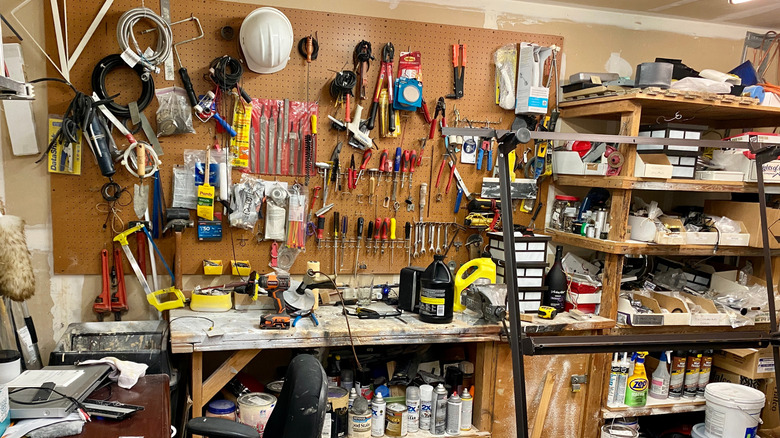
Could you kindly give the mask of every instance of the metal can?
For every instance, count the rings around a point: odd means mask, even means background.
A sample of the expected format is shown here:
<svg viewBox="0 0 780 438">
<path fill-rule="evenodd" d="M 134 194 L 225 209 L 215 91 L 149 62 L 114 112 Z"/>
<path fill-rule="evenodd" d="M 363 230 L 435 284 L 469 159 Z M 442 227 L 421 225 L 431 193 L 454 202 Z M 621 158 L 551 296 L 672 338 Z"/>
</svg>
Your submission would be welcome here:
<svg viewBox="0 0 780 438">
<path fill-rule="evenodd" d="M 431 417 L 431 434 L 437 436 L 445 435 L 446 425 L 447 403 L 447 391 L 441 383 L 434 389 L 432 405 L 433 411 Z"/>
<path fill-rule="evenodd" d="M 284 384 L 284 380 L 276 380 L 278 381 L 273 381 L 266 384 L 266 390 L 271 394 L 277 397 L 277 399 L 280 395 Z"/>
<path fill-rule="evenodd" d="M 468 390 L 469 389 L 464 388 L 461 395 L 462 404 L 461 413 L 461 422 L 460 431 L 467 431 L 471 430 L 472 426 L 473 406 L 473 398 Z"/>
<path fill-rule="evenodd" d="M 407 406 L 397 403 L 393 403 L 386 406 L 386 429 L 385 434 L 388 436 L 407 436 Z"/>
<path fill-rule="evenodd" d="M 456 392 L 451 396 L 447 402 L 446 434 L 451 436 L 460 435 L 461 421 L 461 415 L 462 401 L 456 390 Z"/>
<path fill-rule="evenodd" d="M 262 438 L 267 421 L 277 402 L 277 398 L 270 394 L 254 392 L 240 396 L 237 400 L 239 411 L 238 420 L 242 423 L 256 428 Z"/>
<path fill-rule="evenodd" d="M 382 437 L 385 433 L 385 421 L 386 403 L 380 393 L 376 392 L 375 393 L 371 403 L 372 418 L 371 419 L 371 437 Z"/>
<path fill-rule="evenodd" d="M 366 399 L 362 397 L 358 397 L 354 402 L 348 416 L 348 436 L 355 438 L 371 438 L 371 424 L 372 412 Z"/>
</svg>

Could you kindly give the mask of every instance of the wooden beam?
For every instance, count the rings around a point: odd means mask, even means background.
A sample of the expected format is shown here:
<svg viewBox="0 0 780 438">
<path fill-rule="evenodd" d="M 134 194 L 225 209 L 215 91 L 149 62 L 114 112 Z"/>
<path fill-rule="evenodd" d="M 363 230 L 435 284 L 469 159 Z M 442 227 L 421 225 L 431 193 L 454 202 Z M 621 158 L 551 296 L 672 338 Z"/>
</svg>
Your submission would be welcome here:
<svg viewBox="0 0 780 438">
<path fill-rule="evenodd" d="M 535 416 L 533 428 L 531 434 L 531 438 L 541 438 L 547 414 L 550 404 L 552 396 L 555 376 L 552 370 L 549 370 L 545 376 L 543 387 L 541 400 Z"/>
<path fill-rule="evenodd" d="M 589 380 L 587 386 L 587 393 L 582 420 L 583 425 L 581 438 L 590 438 L 600 436 L 599 429 L 601 424 L 600 413 L 606 391 L 605 386 L 609 384 L 606 376 L 609 371 L 606 366 L 610 363 L 611 358 L 609 354 L 594 354 L 590 356 L 589 373 Z"/>
<path fill-rule="evenodd" d="M 233 353 L 218 369 L 211 374 L 207 380 L 203 382 L 202 389 L 202 397 L 204 401 L 209 400 L 221 390 L 233 377 L 257 355 L 262 350 L 238 350 Z"/>
<path fill-rule="evenodd" d="M 498 361 L 498 345 L 494 342 L 482 342 L 477 345 L 477 353 L 475 365 L 477 371 L 475 377 L 475 384 L 476 390 L 474 395 L 473 416 L 473 424 L 478 430 L 492 432 L 495 394 L 496 384 L 496 372 Z"/>
<path fill-rule="evenodd" d="M 202 386 L 203 388 L 203 382 L 202 378 L 203 374 L 202 364 L 202 357 L 203 353 L 199 351 L 193 351 L 191 358 L 192 397 L 193 401 L 192 414 L 192 419 L 203 415 L 202 411 L 204 404 Z"/>
</svg>

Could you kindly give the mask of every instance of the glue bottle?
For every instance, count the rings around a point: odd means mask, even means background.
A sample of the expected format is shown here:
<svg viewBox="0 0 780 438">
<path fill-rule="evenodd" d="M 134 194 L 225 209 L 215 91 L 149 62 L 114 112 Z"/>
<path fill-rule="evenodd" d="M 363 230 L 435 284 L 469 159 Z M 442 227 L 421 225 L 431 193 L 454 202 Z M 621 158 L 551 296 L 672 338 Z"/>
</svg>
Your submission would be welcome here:
<svg viewBox="0 0 780 438">
<path fill-rule="evenodd" d="M 624 404 L 625 400 L 626 391 L 628 376 L 629 367 L 628 356 L 627 358 L 628 353 L 624 353 L 620 362 L 620 371 L 618 377 L 618 383 L 617 390 L 615 398 L 615 405 L 620 405 Z"/>
<path fill-rule="evenodd" d="M 630 407 L 642 407 L 646 405 L 648 389 L 648 381 L 645 369 L 644 362 L 645 356 L 649 353 L 645 352 L 638 352 L 634 354 L 635 362 L 633 373 L 628 379 L 627 382 L 625 400 L 625 404 Z"/>
<path fill-rule="evenodd" d="M 609 385 L 607 403 L 608 406 L 615 406 L 616 402 L 615 402 L 617 393 L 619 376 L 620 376 L 620 368 L 619 353 L 615 352 L 613 355 L 613 359 L 611 363 Z"/>
</svg>

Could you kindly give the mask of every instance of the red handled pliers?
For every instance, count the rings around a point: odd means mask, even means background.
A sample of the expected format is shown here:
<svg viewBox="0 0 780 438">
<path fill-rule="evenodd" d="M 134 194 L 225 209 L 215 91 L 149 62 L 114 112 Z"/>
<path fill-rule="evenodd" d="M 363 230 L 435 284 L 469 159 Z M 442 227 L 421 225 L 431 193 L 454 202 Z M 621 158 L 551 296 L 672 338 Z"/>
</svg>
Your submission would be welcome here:
<svg viewBox="0 0 780 438">
<path fill-rule="evenodd" d="M 358 173 L 355 166 L 355 159 L 353 154 L 351 157 L 349 170 L 348 171 L 348 189 L 353 190 L 356 188 L 357 179 Z"/>
<path fill-rule="evenodd" d="M 441 113 L 441 125 L 445 127 L 447 126 L 446 121 L 446 105 L 444 97 L 440 97 L 437 102 L 435 111 L 434 116 L 431 121 L 431 125 L 428 139 L 433 139 L 434 137 L 435 129 L 437 124 L 436 120 Z"/>
</svg>

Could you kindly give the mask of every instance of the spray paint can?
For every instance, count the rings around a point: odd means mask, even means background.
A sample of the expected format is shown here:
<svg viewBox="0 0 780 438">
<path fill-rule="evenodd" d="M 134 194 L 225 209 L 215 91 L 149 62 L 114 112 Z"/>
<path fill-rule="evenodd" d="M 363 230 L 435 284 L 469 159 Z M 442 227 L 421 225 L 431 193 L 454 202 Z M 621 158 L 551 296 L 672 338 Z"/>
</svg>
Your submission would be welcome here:
<svg viewBox="0 0 780 438">
<path fill-rule="evenodd" d="M 460 397 L 462 401 L 460 431 L 467 431 L 471 430 L 472 426 L 473 417 L 473 398 L 467 388 L 464 388 L 462 392 Z"/>
<path fill-rule="evenodd" d="M 430 385 L 420 385 L 420 402 L 419 429 L 425 431 L 429 431 L 431 428 L 433 407 L 432 403 L 433 391 L 434 388 Z"/>
<path fill-rule="evenodd" d="M 355 401 L 358 396 L 356 390 L 353 386 L 350 390 L 349 394 L 348 403 L 348 409 L 352 409 L 354 401 Z"/>
<path fill-rule="evenodd" d="M 366 399 L 362 397 L 357 397 L 355 400 L 353 405 L 349 412 L 348 419 L 348 436 L 355 438 L 370 438 L 371 436 L 372 412 Z"/>
<path fill-rule="evenodd" d="M 371 435 L 374 437 L 380 437 L 384 436 L 385 430 L 385 419 L 386 403 L 381 394 L 377 392 L 375 394 L 371 404 L 372 418 Z"/>
<path fill-rule="evenodd" d="M 702 355 L 700 371 L 699 372 L 699 376 L 697 392 L 697 398 L 704 398 L 705 389 L 710 380 L 710 376 L 711 372 L 713 357 L 713 350 L 705 350 Z"/>
<path fill-rule="evenodd" d="M 460 430 L 462 413 L 462 401 L 456 390 L 447 402 L 446 431 L 447 435 L 451 436 L 460 434 Z"/>
<path fill-rule="evenodd" d="M 433 436 L 440 436 L 445 434 L 446 427 L 447 405 L 447 392 L 443 385 L 440 382 L 435 389 L 433 395 L 432 405 L 431 426 L 430 431 Z"/>
<path fill-rule="evenodd" d="M 686 366 L 686 353 L 683 351 L 675 351 L 672 355 L 670 366 L 669 398 L 678 399 L 682 397 Z"/>
<path fill-rule="evenodd" d="M 697 351 L 691 351 L 688 355 L 685 374 L 683 397 L 686 398 L 695 398 L 698 392 L 698 386 L 699 376 L 702 360 L 702 354 Z"/>
<path fill-rule="evenodd" d="M 406 390 L 407 420 L 407 432 L 416 432 L 419 430 L 420 416 L 420 407 L 421 403 L 420 396 L 420 388 L 413 386 L 409 386 Z"/>
</svg>

